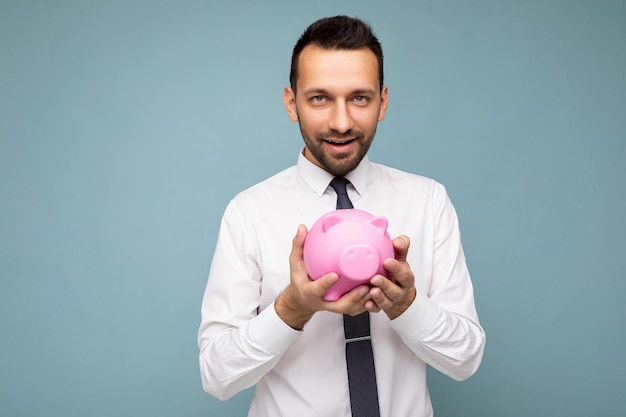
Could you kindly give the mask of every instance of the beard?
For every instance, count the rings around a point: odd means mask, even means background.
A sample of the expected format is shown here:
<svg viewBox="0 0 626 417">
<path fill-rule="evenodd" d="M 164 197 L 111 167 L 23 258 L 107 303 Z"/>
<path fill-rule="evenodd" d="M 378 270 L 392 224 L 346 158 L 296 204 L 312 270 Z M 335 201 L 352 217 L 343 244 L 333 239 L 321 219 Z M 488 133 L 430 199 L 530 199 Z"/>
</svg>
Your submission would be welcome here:
<svg viewBox="0 0 626 417">
<path fill-rule="evenodd" d="M 350 130 L 344 133 L 333 131 L 323 132 L 316 134 L 314 139 L 304 131 L 301 124 L 299 124 L 301 133 L 307 148 L 314 157 L 324 169 L 336 177 L 343 177 L 356 168 L 368 152 L 376 132 L 376 125 L 369 136 L 366 136 L 364 132 L 355 130 Z M 337 140 L 351 138 L 358 144 L 356 152 L 352 153 L 347 152 L 343 153 L 332 154 L 325 152 L 323 146 L 326 140 Z"/>
</svg>

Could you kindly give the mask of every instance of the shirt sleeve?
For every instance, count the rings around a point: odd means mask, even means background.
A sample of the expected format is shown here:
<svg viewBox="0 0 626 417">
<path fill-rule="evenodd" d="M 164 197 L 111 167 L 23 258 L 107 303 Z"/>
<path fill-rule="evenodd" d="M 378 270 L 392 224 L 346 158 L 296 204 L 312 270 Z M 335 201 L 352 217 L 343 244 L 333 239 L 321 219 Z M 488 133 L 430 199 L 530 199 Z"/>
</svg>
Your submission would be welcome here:
<svg viewBox="0 0 626 417">
<path fill-rule="evenodd" d="M 259 304 L 262 275 L 257 263 L 254 241 L 253 225 L 242 215 L 234 200 L 228 206 L 223 217 L 201 309 L 201 323 L 198 335 L 200 371 L 204 389 L 218 399 L 227 399 L 244 389 L 252 386 L 274 367 L 289 347 L 301 333 L 289 327 L 278 317 L 272 304 L 259 313 Z"/>
<path fill-rule="evenodd" d="M 402 315 L 391 321 L 391 325 L 398 333 L 413 352 L 425 362 L 441 372 L 457 380 L 464 380 L 474 374 L 478 368 L 482 359 L 485 342 L 485 333 L 479 322 L 475 306 L 473 288 L 462 248 L 457 216 L 453 206 L 443 186 L 436 184 L 433 191 L 432 219 L 433 223 L 433 246 L 432 273 L 428 293 L 419 293 L 411 306 Z"/>
</svg>

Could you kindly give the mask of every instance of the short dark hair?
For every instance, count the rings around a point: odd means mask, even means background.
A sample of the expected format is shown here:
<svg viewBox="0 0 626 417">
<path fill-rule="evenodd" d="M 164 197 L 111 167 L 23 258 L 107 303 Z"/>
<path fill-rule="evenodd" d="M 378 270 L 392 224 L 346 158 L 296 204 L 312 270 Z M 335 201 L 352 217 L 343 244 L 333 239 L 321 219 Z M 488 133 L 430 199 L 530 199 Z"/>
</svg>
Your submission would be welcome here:
<svg viewBox="0 0 626 417">
<path fill-rule="evenodd" d="M 299 57 L 304 48 L 309 45 L 314 45 L 324 49 L 349 50 L 355 50 L 363 48 L 369 48 L 377 58 L 380 88 L 383 89 L 383 57 L 382 46 L 374 34 L 370 25 L 357 18 L 353 18 L 343 15 L 319 19 L 310 25 L 301 36 L 294 47 L 291 60 L 290 81 L 291 87 L 295 94 L 298 75 L 298 65 Z"/>
</svg>

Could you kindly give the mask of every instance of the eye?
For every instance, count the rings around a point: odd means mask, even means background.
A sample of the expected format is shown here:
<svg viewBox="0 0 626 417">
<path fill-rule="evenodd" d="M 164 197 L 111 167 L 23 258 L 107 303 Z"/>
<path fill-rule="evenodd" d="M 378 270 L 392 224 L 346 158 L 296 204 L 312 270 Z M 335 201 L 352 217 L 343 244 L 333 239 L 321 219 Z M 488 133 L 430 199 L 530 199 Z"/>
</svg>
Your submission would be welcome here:
<svg viewBox="0 0 626 417">
<path fill-rule="evenodd" d="M 310 101 L 314 104 L 322 104 L 326 102 L 326 98 L 325 96 L 317 95 L 319 96 L 314 96 L 310 98 Z"/>
<path fill-rule="evenodd" d="M 369 97 L 361 95 L 357 95 L 359 96 L 356 96 L 351 100 L 355 103 L 360 105 L 364 105 L 368 103 L 369 103 L 370 99 Z"/>
</svg>

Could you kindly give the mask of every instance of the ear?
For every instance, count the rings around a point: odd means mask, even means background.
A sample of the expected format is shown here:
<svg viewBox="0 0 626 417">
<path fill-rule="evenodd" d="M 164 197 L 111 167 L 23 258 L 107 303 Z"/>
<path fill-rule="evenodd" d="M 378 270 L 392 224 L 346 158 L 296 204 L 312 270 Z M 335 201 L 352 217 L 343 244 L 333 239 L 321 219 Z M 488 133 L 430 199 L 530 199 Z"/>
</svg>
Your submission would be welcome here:
<svg viewBox="0 0 626 417">
<path fill-rule="evenodd" d="M 298 113 L 297 111 L 295 95 L 291 87 L 285 87 L 283 94 L 283 100 L 289 117 L 291 121 L 296 122 L 298 121 Z"/>
<path fill-rule="evenodd" d="M 330 213 L 323 218 L 322 223 L 322 228 L 323 232 L 326 232 L 331 228 L 337 224 L 341 222 L 341 218 L 338 216 L 332 213 Z"/>
<path fill-rule="evenodd" d="M 368 221 L 369 223 L 384 233 L 386 231 L 388 224 L 388 219 L 382 216 L 376 216 Z"/>
<path fill-rule="evenodd" d="M 385 116 L 388 104 L 388 87 L 384 85 L 381 91 L 381 100 L 379 112 L 378 119 L 379 122 L 384 121 L 383 120 Z"/>
</svg>

